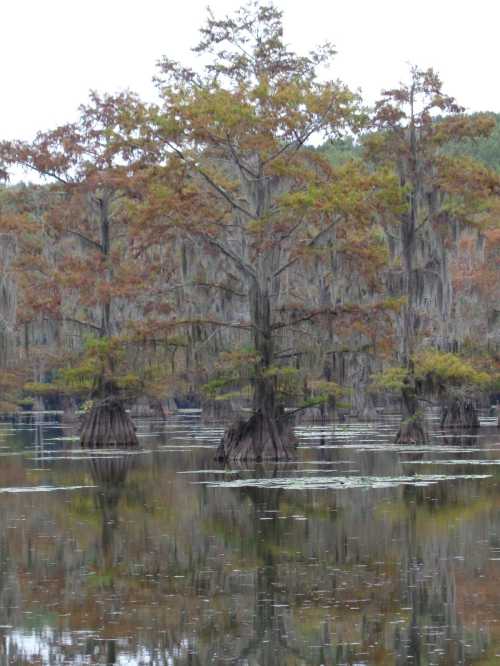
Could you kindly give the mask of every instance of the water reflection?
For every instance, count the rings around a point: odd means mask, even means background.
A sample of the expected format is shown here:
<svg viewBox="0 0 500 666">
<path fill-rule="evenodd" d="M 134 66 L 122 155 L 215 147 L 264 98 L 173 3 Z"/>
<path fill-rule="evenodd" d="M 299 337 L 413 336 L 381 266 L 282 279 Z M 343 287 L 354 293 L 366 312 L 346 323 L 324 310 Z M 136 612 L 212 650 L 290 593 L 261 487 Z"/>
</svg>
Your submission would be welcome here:
<svg viewBox="0 0 500 666">
<path fill-rule="evenodd" d="M 88 463 L 91 476 L 96 485 L 96 504 L 101 516 L 101 551 L 96 574 L 103 578 L 111 603 L 109 612 L 114 615 L 119 615 L 121 610 L 120 596 L 115 588 L 115 574 L 119 574 L 119 569 L 121 556 L 119 550 L 115 545 L 115 538 L 119 525 L 119 513 L 118 508 L 125 487 L 127 476 L 136 458 L 129 455 L 120 455 L 119 450 L 117 455 L 109 456 L 89 456 Z M 106 664 L 116 664 L 118 651 L 116 639 L 106 639 L 95 645 L 93 640 L 87 643 L 87 652 L 90 650 L 94 656 L 102 655 Z"/>
<path fill-rule="evenodd" d="M 101 514 L 102 526 L 101 536 L 102 558 L 102 566 L 107 570 L 111 570 L 116 560 L 114 552 L 114 536 L 119 524 L 118 515 L 118 507 L 125 485 L 127 475 L 134 459 L 132 456 L 125 455 L 112 457 L 90 456 L 88 462 L 91 476 L 96 485 L 96 496 L 97 506 Z"/>
<path fill-rule="evenodd" d="M 295 464 L 220 468 L 211 461 L 222 428 L 204 425 L 194 417 L 172 417 L 165 423 L 141 420 L 137 426 L 143 449 L 137 455 L 83 452 L 73 443 L 71 429 L 46 415 L 43 420 L 20 423 L 0 422 L 1 486 L 25 491 L 0 494 L 0 664 L 236 664 L 256 666 L 313 664 L 493 664 L 500 653 L 500 438 L 496 429 L 482 428 L 474 439 L 436 431 L 432 444 L 419 448 L 392 446 L 395 423 L 300 426 L 301 456 Z M 300 484 L 296 480 L 329 478 L 330 487 Z M 293 489 L 273 486 L 280 481 L 294 481 Z M 234 482 L 255 482 L 234 488 Z"/>
</svg>

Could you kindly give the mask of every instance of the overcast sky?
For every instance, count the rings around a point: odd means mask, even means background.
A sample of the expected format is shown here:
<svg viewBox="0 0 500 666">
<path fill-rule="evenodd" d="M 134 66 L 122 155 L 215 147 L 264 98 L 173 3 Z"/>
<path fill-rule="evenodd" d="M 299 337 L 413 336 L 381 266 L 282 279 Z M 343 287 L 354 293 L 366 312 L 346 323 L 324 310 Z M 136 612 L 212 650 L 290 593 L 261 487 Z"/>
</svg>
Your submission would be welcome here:
<svg viewBox="0 0 500 666">
<path fill-rule="evenodd" d="M 189 50 L 197 41 L 197 32 L 205 17 L 208 3 L 216 14 L 224 14 L 240 5 L 236 0 L 99 0 L 3 0 L 2 5 L 0 47 L 1 76 L 0 138 L 30 138 L 39 129 L 48 129 L 75 118 L 78 105 L 86 100 L 89 89 L 112 92 L 127 88 L 137 91 L 146 99 L 153 99 L 154 91 L 151 81 L 156 61 L 164 54 L 179 60 L 193 57 Z M 449 93 L 470 110 L 500 110 L 500 88 L 498 84 L 500 0 L 277 0 L 276 4 L 284 10 L 285 38 L 296 50 L 305 50 L 327 39 L 335 43 L 338 52 L 331 78 L 340 78 L 354 88 L 361 87 L 368 101 L 375 99 L 381 88 L 393 86 L 406 77 L 409 61 L 422 67 L 433 66 L 440 74 Z"/>
</svg>

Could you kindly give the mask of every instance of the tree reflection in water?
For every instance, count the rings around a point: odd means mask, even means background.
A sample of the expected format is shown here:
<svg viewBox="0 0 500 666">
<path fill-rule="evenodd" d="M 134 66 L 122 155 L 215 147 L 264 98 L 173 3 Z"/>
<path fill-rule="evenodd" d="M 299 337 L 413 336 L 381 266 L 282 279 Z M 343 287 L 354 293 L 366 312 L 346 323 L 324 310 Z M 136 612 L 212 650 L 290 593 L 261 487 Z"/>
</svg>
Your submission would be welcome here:
<svg viewBox="0 0 500 666">
<path fill-rule="evenodd" d="M 103 563 L 106 568 L 111 567 L 114 563 L 113 549 L 114 535 L 118 525 L 118 506 L 123 493 L 128 473 L 132 466 L 133 457 L 129 455 L 119 455 L 118 457 L 112 456 L 90 456 L 89 461 L 89 467 L 92 478 L 96 485 L 96 501 L 102 517 L 102 545 Z"/>
<path fill-rule="evenodd" d="M 296 464 L 215 469 L 205 442 L 218 436 L 209 427 L 172 420 L 168 436 L 156 435 L 141 455 L 93 454 L 72 450 L 58 431 L 23 430 L 19 438 L 5 438 L 13 456 L 4 456 L 0 472 L 0 487 L 56 486 L 74 491 L 0 494 L 0 664 L 99 664 L 144 663 L 186 666 L 226 663 L 242 666 L 312 666 L 361 663 L 373 665 L 434 664 L 475 664 L 500 652 L 500 631 L 497 620 L 500 609 L 500 499 L 496 461 L 498 440 L 482 432 L 474 444 L 443 442 L 441 434 L 430 449 L 399 449 L 391 444 L 391 434 L 380 430 L 347 431 L 306 448 Z M 390 488 L 295 490 L 272 487 L 225 487 L 224 481 L 257 481 L 266 486 L 284 479 L 312 478 L 316 475 L 413 478 L 435 472 L 455 474 L 489 473 L 486 479 L 455 478 L 425 486 L 410 484 Z M 14 449 L 26 446 L 25 458 Z M 469 463 L 481 458 L 480 468 Z M 439 466 L 437 459 L 454 464 Z"/>
<path fill-rule="evenodd" d="M 97 506 L 101 516 L 101 575 L 105 574 L 107 578 L 108 597 L 112 602 L 110 608 L 110 613 L 120 613 L 119 597 L 115 594 L 114 573 L 114 567 L 118 563 L 114 547 L 115 535 L 119 526 L 119 518 L 118 507 L 123 494 L 128 474 L 133 465 L 134 457 L 123 453 L 117 455 L 108 456 L 96 455 L 89 458 L 88 463 L 91 476 L 96 486 L 95 497 Z M 105 664 L 115 664 L 117 657 L 116 639 L 106 639 L 96 646 L 94 640 L 88 641 L 87 651 L 96 654 L 105 654 Z"/>
</svg>

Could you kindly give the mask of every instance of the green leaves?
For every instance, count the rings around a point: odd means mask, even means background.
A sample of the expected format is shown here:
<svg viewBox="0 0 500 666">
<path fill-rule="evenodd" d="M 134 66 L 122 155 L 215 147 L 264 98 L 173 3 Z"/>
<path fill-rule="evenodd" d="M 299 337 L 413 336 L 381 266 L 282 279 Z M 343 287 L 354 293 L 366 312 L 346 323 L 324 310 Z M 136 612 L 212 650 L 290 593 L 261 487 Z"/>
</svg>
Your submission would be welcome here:
<svg viewBox="0 0 500 666">
<path fill-rule="evenodd" d="M 431 380 L 443 384 L 448 387 L 455 386 L 468 387 L 481 389 L 485 389 L 491 380 L 491 376 L 487 373 L 476 369 L 472 363 L 456 354 L 430 350 L 421 352 L 416 358 L 415 371 L 417 378 Z"/>
<path fill-rule="evenodd" d="M 446 392 L 459 388 L 465 391 L 483 391 L 488 389 L 494 380 L 494 376 L 484 371 L 477 369 L 471 362 L 457 354 L 442 352 L 434 350 L 425 350 L 417 354 L 414 358 L 414 375 L 421 393 Z M 409 370 L 404 367 L 390 367 L 379 373 L 372 375 L 371 391 L 376 392 L 383 392 L 400 393 L 403 388 Z"/>
<path fill-rule="evenodd" d="M 406 368 L 400 367 L 392 367 L 384 370 L 383 372 L 372 375 L 372 381 L 370 388 L 374 393 L 382 392 L 400 393 L 404 384 L 404 380 L 407 375 L 407 371 Z"/>
</svg>

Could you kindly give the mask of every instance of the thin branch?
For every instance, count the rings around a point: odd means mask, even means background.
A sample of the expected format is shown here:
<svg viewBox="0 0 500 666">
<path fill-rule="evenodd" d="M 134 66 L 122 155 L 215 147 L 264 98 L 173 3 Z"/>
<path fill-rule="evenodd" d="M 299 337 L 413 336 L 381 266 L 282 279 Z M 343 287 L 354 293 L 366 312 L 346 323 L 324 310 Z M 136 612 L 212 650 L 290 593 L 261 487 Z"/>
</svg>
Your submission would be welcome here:
<svg viewBox="0 0 500 666">
<path fill-rule="evenodd" d="M 305 130 L 303 134 L 297 137 L 292 141 L 289 142 L 261 163 L 264 166 L 275 159 L 288 150 L 293 147 L 296 153 L 313 133 L 319 129 L 327 114 L 333 106 L 336 97 L 333 97 L 325 113 L 318 119 L 309 126 L 309 129 Z"/>
<path fill-rule="evenodd" d="M 300 220 L 297 224 L 293 226 L 290 230 L 281 236 L 280 237 L 280 242 L 286 240 L 291 237 L 296 230 L 303 224 L 304 220 Z"/>
<path fill-rule="evenodd" d="M 243 164 L 234 147 L 227 132 L 226 132 L 227 146 L 229 147 L 231 154 L 239 169 L 244 173 L 255 179 L 259 176 L 257 174 L 244 164 Z"/>
<path fill-rule="evenodd" d="M 361 353 L 368 353 L 373 347 L 373 343 L 369 343 L 357 349 L 330 349 L 321 353 L 325 355 L 337 353 L 350 353 L 354 354 Z M 280 353 L 275 356 L 276 359 L 283 359 L 295 357 L 309 353 L 311 352 L 305 351 L 295 351 L 287 350 L 284 352 Z"/>
<path fill-rule="evenodd" d="M 318 310 L 303 316 L 290 322 L 280 322 L 272 326 L 273 330 L 286 328 L 291 327 L 303 322 L 311 320 L 319 316 L 332 316 L 330 317 L 338 316 L 338 312 L 336 310 L 329 308 L 323 308 L 325 309 Z"/>
<path fill-rule="evenodd" d="M 285 144 L 277 151 L 271 155 L 266 159 L 261 162 L 261 168 L 265 166 L 270 162 L 278 158 L 282 154 L 288 150 L 298 142 L 298 138 Z M 301 143 L 297 145 L 297 150 L 302 145 Z"/>
<path fill-rule="evenodd" d="M 95 247 L 100 250 L 101 254 L 103 251 L 103 249 L 101 244 L 88 237 L 81 233 L 75 230 L 70 229 L 66 229 L 66 232 L 70 234 L 74 235 L 90 245 L 91 245 Z"/>
<path fill-rule="evenodd" d="M 17 163 L 34 171 L 41 175 L 51 177 L 61 183 L 65 185 L 69 185 L 73 183 L 72 182 L 64 179 L 55 173 L 49 170 L 45 170 L 38 168 L 32 164 L 28 162 L 21 160 L 16 160 Z"/>
<path fill-rule="evenodd" d="M 333 222 L 320 232 L 307 243 L 306 247 L 312 247 L 317 242 L 325 235 L 333 229 L 340 219 L 338 216 Z M 283 265 L 274 273 L 273 277 L 276 278 L 283 272 L 289 268 L 299 260 L 299 256 L 295 256 Z"/>
<path fill-rule="evenodd" d="M 258 219 L 255 215 L 238 204 L 226 191 L 226 190 L 219 185 L 199 166 L 195 164 L 185 156 L 183 152 L 169 141 L 166 141 L 166 145 L 173 150 L 178 157 L 187 164 L 191 164 L 202 177 L 206 180 L 208 184 L 226 200 L 231 206 L 233 208 L 240 211 L 244 215 L 253 219 Z"/>
<path fill-rule="evenodd" d="M 419 232 L 425 225 L 429 220 L 429 216 L 427 216 L 420 224 L 415 227 L 414 232 L 415 234 Z"/>
<path fill-rule="evenodd" d="M 246 216 L 254 220 L 258 220 L 258 217 L 237 203 L 226 191 L 226 190 L 219 185 L 200 167 L 196 167 L 198 172 L 210 185 L 214 189 L 230 204 L 232 208 L 239 211 Z"/>
<path fill-rule="evenodd" d="M 248 275 L 255 280 L 256 276 L 256 273 L 252 266 L 251 266 L 224 244 L 216 239 L 204 234 L 203 233 L 202 238 L 208 243 L 219 250 L 224 255 L 229 258 L 237 265 L 240 270 Z"/>
<path fill-rule="evenodd" d="M 248 322 L 225 322 L 216 320 L 206 319 L 188 319 L 184 320 L 177 320 L 174 322 L 172 322 L 172 326 L 175 325 L 175 326 L 191 324 L 202 324 L 230 328 L 248 330 L 254 329 L 256 328 L 252 323 Z"/>
<path fill-rule="evenodd" d="M 102 332 L 102 327 L 101 327 L 90 322 L 86 322 L 73 318 L 64 316 L 62 319 L 63 322 L 68 322 L 77 324 L 82 326 L 86 326 L 91 328 L 99 332 Z"/>
<path fill-rule="evenodd" d="M 209 288 L 220 289 L 226 291 L 235 295 L 243 298 L 247 296 L 247 293 L 239 292 L 225 285 L 217 283 L 213 283 L 197 281 L 194 281 L 170 286 L 165 288 L 160 288 L 153 293 L 158 294 L 163 294 L 174 291 L 189 287 L 205 287 Z"/>
</svg>

